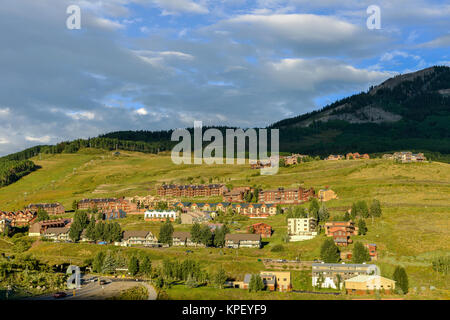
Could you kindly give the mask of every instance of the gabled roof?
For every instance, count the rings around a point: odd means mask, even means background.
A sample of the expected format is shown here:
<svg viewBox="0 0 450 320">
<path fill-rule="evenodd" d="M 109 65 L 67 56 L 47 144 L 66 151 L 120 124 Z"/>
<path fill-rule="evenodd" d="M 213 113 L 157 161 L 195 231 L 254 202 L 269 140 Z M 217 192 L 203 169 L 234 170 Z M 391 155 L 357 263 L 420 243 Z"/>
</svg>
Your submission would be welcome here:
<svg viewBox="0 0 450 320">
<path fill-rule="evenodd" d="M 186 240 L 191 238 L 191 236 L 190 232 L 186 232 L 176 231 L 177 232 L 173 232 L 172 238 L 177 238 L 181 240 L 182 241 L 186 241 Z"/>
<path fill-rule="evenodd" d="M 261 235 L 259 234 L 247 234 L 242 233 L 238 234 L 226 234 L 225 239 L 225 240 L 234 241 L 232 242 L 243 241 L 260 241 L 261 239 Z"/>
<path fill-rule="evenodd" d="M 127 240 L 134 237 L 141 238 L 145 238 L 151 233 L 150 231 L 140 230 L 131 230 L 129 231 L 124 231 L 123 234 L 123 240 Z"/>
</svg>

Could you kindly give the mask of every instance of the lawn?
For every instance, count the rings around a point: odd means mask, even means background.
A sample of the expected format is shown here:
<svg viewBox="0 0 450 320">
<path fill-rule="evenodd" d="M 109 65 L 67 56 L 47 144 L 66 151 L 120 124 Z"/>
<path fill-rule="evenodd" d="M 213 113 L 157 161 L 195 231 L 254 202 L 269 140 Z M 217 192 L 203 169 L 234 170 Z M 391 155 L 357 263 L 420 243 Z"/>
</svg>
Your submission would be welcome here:
<svg viewBox="0 0 450 320">
<path fill-rule="evenodd" d="M 174 165 L 168 155 L 152 155 L 122 151 L 120 156 L 114 157 L 110 152 L 83 150 L 76 154 L 43 155 L 32 159 L 42 168 L 11 185 L 0 189 L 0 210 L 19 209 L 31 202 L 59 201 L 69 210 L 73 201 L 88 197 L 128 196 L 154 194 L 157 186 L 163 182 L 186 183 L 190 180 L 194 183 L 209 182 L 230 184 L 234 186 L 259 185 L 264 188 L 305 186 L 319 189 L 329 185 L 340 198 L 326 203 L 332 215 L 341 215 L 354 201 L 378 199 L 382 203 L 383 215 L 380 219 L 367 220 L 368 234 L 352 238 L 356 241 L 377 244 L 379 252 L 378 264 L 384 275 L 391 277 L 396 264 L 404 266 L 410 279 L 410 288 L 435 286 L 439 290 L 450 290 L 450 275 L 442 275 L 432 270 L 430 261 L 437 256 L 450 253 L 450 164 L 434 163 L 398 164 L 384 160 L 315 161 L 288 168 L 280 168 L 279 174 L 272 176 L 260 176 L 258 170 L 252 170 L 245 165 Z M 152 249 L 120 248 L 87 244 L 68 244 L 41 242 L 34 245 L 29 251 L 41 259 L 53 262 L 73 261 L 80 264 L 87 258 L 93 257 L 99 250 L 124 250 L 131 253 L 142 252 L 149 254 L 155 263 L 160 263 L 163 258 L 196 259 L 208 270 L 215 270 L 221 264 L 232 278 L 241 279 L 244 274 L 263 270 L 265 266 L 257 259 L 272 258 L 312 260 L 318 258 L 321 244 L 326 237 L 322 234 L 311 240 L 293 243 L 283 243 L 282 237 L 286 230 L 285 216 L 280 215 L 266 219 L 252 219 L 231 225 L 235 232 L 244 232 L 250 224 L 263 221 L 273 226 L 274 234 L 270 239 L 263 239 L 264 245 L 263 249 L 243 249 L 239 250 L 207 248 L 189 248 L 194 252 L 188 255 L 185 248 Z M 160 223 L 144 221 L 142 215 L 130 215 L 120 221 L 124 230 L 150 230 L 158 236 Z M 285 247 L 283 252 L 271 252 L 275 244 L 281 244 Z M 188 231 L 190 226 L 174 224 L 175 230 Z M 0 251 L 8 249 L 8 245 L 0 241 Z M 448 291 L 439 291 L 438 297 L 448 296 Z M 217 197 L 203 200 L 218 201 Z M 193 202 L 200 199 L 185 199 Z"/>
</svg>

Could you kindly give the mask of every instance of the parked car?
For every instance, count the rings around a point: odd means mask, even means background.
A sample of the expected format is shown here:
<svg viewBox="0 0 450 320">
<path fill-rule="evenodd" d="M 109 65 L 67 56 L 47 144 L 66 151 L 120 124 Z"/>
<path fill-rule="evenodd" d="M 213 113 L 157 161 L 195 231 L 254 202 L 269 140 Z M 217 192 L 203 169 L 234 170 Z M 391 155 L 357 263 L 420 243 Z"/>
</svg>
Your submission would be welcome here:
<svg viewBox="0 0 450 320">
<path fill-rule="evenodd" d="M 56 292 L 58 293 L 54 293 L 53 296 L 55 299 L 62 298 L 66 297 L 68 295 L 64 292 Z"/>
<path fill-rule="evenodd" d="M 101 281 L 100 279 L 100 285 L 104 285 L 107 284 L 107 281 L 102 279 Z"/>
</svg>

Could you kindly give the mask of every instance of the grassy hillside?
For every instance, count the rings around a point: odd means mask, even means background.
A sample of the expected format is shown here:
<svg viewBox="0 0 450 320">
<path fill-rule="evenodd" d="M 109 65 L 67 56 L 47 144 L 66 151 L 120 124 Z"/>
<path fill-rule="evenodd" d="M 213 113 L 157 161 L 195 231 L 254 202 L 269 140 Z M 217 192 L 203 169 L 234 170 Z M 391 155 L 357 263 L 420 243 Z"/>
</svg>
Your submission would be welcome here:
<svg viewBox="0 0 450 320">
<path fill-rule="evenodd" d="M 0 210 L 19 209 L 30 202 L 59 201 L 69 209 L 73 200 L 88 197 L 128 196 L 154 194 L 156 186 L 163 182 L 174 182 L 187 183 L 190 177 L 194 183 L 215 182 L 231 183 L 235 186 L 256 184 L 266 188 L 282 186 L 289 187 L 301 185 L 307 187 L 321 188 L 327 185 L 337 192 L 339 199 L 326 202 L 332 215 L 342 214 L 354 201 L 380 199 L 383 209 L 383 217 L 374 221 L 367 220 L 369 232 L 364 236 L 352 237 L 365 243 L 372 242 L 377 243 L 380 255 L 379 264 L 384 275 L 391 276 L 395 266 L 400 264 L 405 266 L 410 278 L 410 287 L 434 286 L 440 289 L 419 297 L 449 298 L 450 278 L 432 270 L 431 262 L 434 257 L 450 253 L 450 165 L 442 163 L 398 164 L 383 160 L 315 161 L 288 168 L 281 168 L 279 174 L 272 176 L 260 176 L 258 170 L 250 170 L 248 166 L 228 165 L 203 166 L 187 165 L 177 166 L 172 163 L 169 156 L 124 152 L 119 156 L 113 156 L 111 152 L 85 149 L 75 154 L 44 155 L 32 159 L 41 168 L 9 186 L 0 188 Z M 221 264 L 232 277 L 241 278 L 245 273 L 263 270 L 264 266 L 258 259 L 267 257 L 291 259 L 299 257 L 305 260 L 318 258 L 320 244 L 326 237 L 322 234 L 310 241 L 284 244 L 285 252 L 270 252 L 273 245 L 282 243 L 282 236 L 286 229 L 285 217 L 281 215 L 264 220 L 275 228 L 274 237 L 264 240 L 264 249 L 245 249 L 239 250 L 206 248 L 196 249 L 189 256 L 198 260 L 208 269 L 212 270 Z M 37 242 L 29 251 L 41 259 L 54 263 L 67 262 L 81 263 L 98 252 L 112 247 L 87 244 L 72 244 Z M 116 250 L 125 250 L 130 253 L 144 251 L 150 254 L 156 265 L 165 257 L 188 257 L 183 248 L 147 249 L 112 248 Z M 144 221 L 142 216 L 130 216 L 120 222 L 125 230 L 148 228 L 158 235 L 160 223 Z M 168 292 L 170 297 L 199 297 L 197 289 L 191 291 L 176 286 Z M 236 224 L 232 228 L 242 231 L 250 224 L 261 220 L 253 219 Z M 235 290 L 224 290 L 225 297 L 235 297 Z M 175 230 L 188 230 L 187 226 L 175 225 Z M 7 243 L 2 244 L 3 250 L 7 249 Z"/>
</svg>

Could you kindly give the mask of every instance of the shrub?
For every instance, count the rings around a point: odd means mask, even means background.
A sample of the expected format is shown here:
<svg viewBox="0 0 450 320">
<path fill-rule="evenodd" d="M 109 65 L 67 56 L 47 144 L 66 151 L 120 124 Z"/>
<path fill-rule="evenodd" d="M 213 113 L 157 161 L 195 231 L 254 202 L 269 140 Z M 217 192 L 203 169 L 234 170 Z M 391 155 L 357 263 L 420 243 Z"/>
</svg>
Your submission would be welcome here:
<svg viewBox="0 0 450 320">
<path fill-rule="evenodd" d="M 278 245 L 273 246 L 271 250 L 271 252 L 280 252 L 284 251 L 284 246 L 280 244 L 276 244 Z"/>
</svg>

